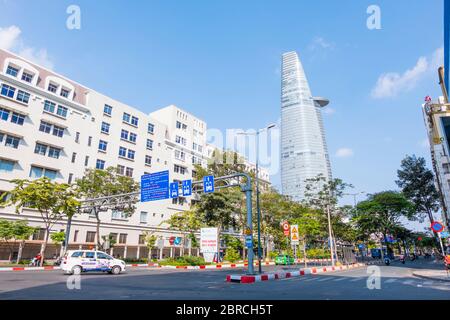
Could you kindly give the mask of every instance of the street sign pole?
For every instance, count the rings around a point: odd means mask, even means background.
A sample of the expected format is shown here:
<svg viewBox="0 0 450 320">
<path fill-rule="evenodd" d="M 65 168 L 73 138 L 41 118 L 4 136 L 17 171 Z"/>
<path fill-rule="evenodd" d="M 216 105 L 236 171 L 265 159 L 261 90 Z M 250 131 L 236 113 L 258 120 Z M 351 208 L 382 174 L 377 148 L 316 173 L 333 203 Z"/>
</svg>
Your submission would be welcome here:
<svg viewBox="0 0 450 320">
<path fill-rule="evenodd" d="M 445 257 L 445 251 L 443 245 L 441 234 L 442 233 L 438 233 L 438 237 L 440 242 L 441 249 L 443 257 Z"/>
</svg>

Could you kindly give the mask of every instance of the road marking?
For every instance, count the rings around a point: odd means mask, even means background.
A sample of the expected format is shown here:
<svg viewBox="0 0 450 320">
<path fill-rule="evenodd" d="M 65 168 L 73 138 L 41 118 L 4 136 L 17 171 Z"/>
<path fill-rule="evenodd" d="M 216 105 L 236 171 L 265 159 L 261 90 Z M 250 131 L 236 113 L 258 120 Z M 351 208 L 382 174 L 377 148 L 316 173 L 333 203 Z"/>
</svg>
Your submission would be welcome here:
<svg viewBox="0 0 450 320">
<path fill-rule="evenodd" d="M 408 280 L 401 283 L 405 285 L 410 285 L 414 283 L 414 280 Z"/>
<path fill-rule="evenodd" d="M 386 283 L 393 283 L 397 281 L 397 279 L 396 279 L 392 278 L 394 279 L 389 279 L 384 282 Z"/>
<path fill-rule="evenodd" d="M 362 280 L 364 280 L 364 278 L 355 278 L 351 280 L 350 281 L 350 282 L 354 282 Z"/>
<path fill-rule="evenodd" d="M 317 278 L 313 277 L 312 278 L 306 279 L 305 282 L 317 280 Z"/>
<path fill-rule="evenodd" d="M 338 278 L 331 281 L 337 282 L 349 279 L 347 278 Z"/>
<path fill-rule="evenodd" d="M 322 282 L 330 280 L 332 278 L 326 277 L 325 278 L 319 279 L 318 282 Z"/>
</svg>

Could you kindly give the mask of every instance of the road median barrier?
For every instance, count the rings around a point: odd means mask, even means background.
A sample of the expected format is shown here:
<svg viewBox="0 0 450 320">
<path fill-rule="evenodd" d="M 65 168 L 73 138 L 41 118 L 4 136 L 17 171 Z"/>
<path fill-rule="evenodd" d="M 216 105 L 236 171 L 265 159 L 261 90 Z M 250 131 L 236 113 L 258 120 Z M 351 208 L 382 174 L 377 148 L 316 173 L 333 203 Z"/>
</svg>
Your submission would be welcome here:
<svg viewBox="0 0 450 320">
<path fill-rule="evenodd" d="M 285 272 L 275 272 L 266 274 L 256 275 L 227 275 L 226 280 L 227 282 L 248 284 L 257 282 L 282 279 L 303 276 L 311 274 L 315 274 L 327 272 L 333 272 L 351 269 L 366 266 L 366 264 L 360 263 L 354 263 L 356 264 L 337 266 L 334 267 L 332 266 L 305 268 L 298 270 L 289 271 Z"/>
</svg>

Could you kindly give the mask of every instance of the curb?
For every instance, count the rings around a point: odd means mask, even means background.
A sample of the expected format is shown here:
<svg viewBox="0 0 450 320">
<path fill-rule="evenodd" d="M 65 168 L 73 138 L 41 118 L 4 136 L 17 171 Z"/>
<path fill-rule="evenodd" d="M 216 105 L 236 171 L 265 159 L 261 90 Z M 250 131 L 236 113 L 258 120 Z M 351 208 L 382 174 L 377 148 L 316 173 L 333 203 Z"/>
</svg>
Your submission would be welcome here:
<svg viewBox="0 0 450 320">
<path fill-rule="evenodd" d="M 358 263 L 350 265 L 342 266 L 338 266 L 334 267 L 330 266 L 322 267 L 315 267 L 303 269 L 297 271 L 285 272 L 281 272 L 259 275 L 226 275 L 226 281 L 228 282 L 248 284 L 257 282 L 282 279 L 303 276 L 310 274 L 315 274 L 327 272 L 332 272 L 346 270 L 366 266 L 366 264 Z"/>
<path fill-rule="evenodd" d="M 157 263 L 145 264 L 127 264 L 126 267 L 133 268 L 139 268 L 152 267 L 170 269 L 200 270 L 207 269 L 216 269 L 239 268 L 248 266 L 248 263 L 244 263 L 224 264 L 212 265 L 190 266 L 162 266 Z M 60 270 L 61 268 L 57 266 L 46 266 L 42 267 L 0 267 L 0 272 L 15 271 L 39 271 Z M 307 262 L 314 262 L 318 263 L 321 262 L 328 262 L 332 260 L 328 259 L 308 259 Z M 265 262 L 261 264 L 264 266 L 271 266 L 275 265 L 275 262 Z M 304 263 L 303 260 L 298 259 L 296 264 Z M 258 266 L 258 262 L 255 262 L 255 266 Z"/>
</svg>

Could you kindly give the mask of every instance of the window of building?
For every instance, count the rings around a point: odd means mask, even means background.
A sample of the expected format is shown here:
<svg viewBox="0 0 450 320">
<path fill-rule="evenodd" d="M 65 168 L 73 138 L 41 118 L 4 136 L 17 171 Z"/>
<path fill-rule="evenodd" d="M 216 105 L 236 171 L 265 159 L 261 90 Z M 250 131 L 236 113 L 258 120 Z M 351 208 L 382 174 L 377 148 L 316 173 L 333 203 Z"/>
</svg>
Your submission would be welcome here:
<svg viewBox="0 0 450 320">
<path fill-rule="evenodd" d="M 21 90 L 18 90 L 18 94 L 17 95 L 16 100 L 24 103 L 27 104 L 29 103 L 30 94 Z"/>
<path fill-rule="evenodd" d="M 43 228 L 39 228 L 34 234 L 33 232 L 32 240 L 44 240 L 45 238 L 45 234 L 46 230 Z"/>
<path fill-rule="evenodd" d="M 119 156 L 122 157 L 126 157 L 126 153 L 127 149 L 123 147 L 120 147 L 119 150 Z"/>
<path fill-rule="evenodd" d="M 14 112 L 13 113 L 11 118 L 11 122 L 20 125 L 24 125 L 25 115 Z"/>
<path fill-rule="evenodd" d="M 72 155 L 72 157 L 71 162 L 74 163 L 75 163 L 76 159 L 76 157 L 77 153 L 73 152 Z"/>
<path fill-rule="evenodd" d="M 80 132 L 76 132 L 75 142 L 78 143 L 79 143 L 80 136 Z"/>
<path fill-rule="evenodd" d="M 73 180 L 73 173 L 70 173 L 68 177 L 68 184 L 71 184 Z"/>
<path fill-rule="evenodd" d="M 138 126 L 138 118 L 133 116 L 131 119 L 131 124 L 135 126 Z"/>
<path fill-rule="evenodd" d="M 0 159 L 0 172 L 9 172 L 13 171 L 14 167 L 14 162 L 12 161 L 6 160 L 4 159 Z"/>
<path fill-rule="evenodd" d="M 10 65 L 7 67 L 6 74 L 13 76 L 13 77 L 17 77 L 18 73 L 19 73 L 19 69 Z"/>
<path fill-rule="evenodd" d="M 153 140 L 149 139 L 147 139 L 146 145 L 147 149 L 152 150 L 153 148 Z"/>
<path fill-rule="evenodd" d="M 125 175 L 125 166 L 121 165 L 117 165 L 117 173 L 120 175 Z"/>
<path fill-rule="evenodd" d="M 128 140 L 129 132 L 126 130 L 122 129 L 121 132 L 121 139 Z"/>
<path fill-rule="evenodd" d="M 44 110 L 50 113 L 54 113 L 55 111 L 56 104 L 50 101 L 46 100 L 45 99 L 44 106 Z"/>
<path fill-rule="evenodd" d="M 131 115 L 127 113 L 124 112 L 123 115 L 123 121 L 129 123 L 130 121 Z"/>
<path fill-rule="evenodd" d="M 106 151 L 105 152 L 107 151 L 107 146 L 108 142 L 101 140 L 100 139 L 98 149 L 102 151 Z"/>
<path fill-rule="evenodd" d="M 65 106 L 58 105 L 57 111 L 57 115 L 58 115 L 65 118 L 67 117 L 67 114 L 68 108 L 64 107 Z"/>
<path fill-rule="evenodd" d="M 153 134 L 154 132 L 154 125 L 152 123 L 148 123 L 148 133 L 149 133 Z"/>
<path fill-rule="evenodd" d="M 104 114 L 111 116 L 112 114 L 112 106 L 105 104 L 104 107 Z"/>
<path fill-rule="evenodd" d="M 31 166 L 29 177 L 35 179 L 36 177 L 36 179 L 40 178 L 44 176 L 52 180 L 56 178 L 57 174 L 57 171 L 40 167 L 35 166 Z"/>
<path fill-rule="evenodd" d="M 152 157 L 148 155 L 146 155 L 145 158 L 145 164 L 147 165 L 151 165 Z"/>
<path fill-rule="evenodd" d="M 53 147 L 49 147 L 48 157 L 49 155 L 49 157 L 58 159 L 60 155 L 61 151 L 61 149 Z"/>
<path fill-rule="evenodd" d="M 101 128 L 101 132 L 105 133 L 109 133 L 110 128 L 110 124 L 105 122 L 102 122 Z"/>
<path fill-rule="evenodd" d="M 92 136 L 89 136 L 88 139 L 88 146 L 91 146 L 92 144 Z"/>
<path fill-rule="evenodd" d="M 130 133 L 129 140 L 130 142 L 134 142 L 135 143 L 137 139 L 137 134 L 133 133 Z"/>
<path fill-rule="evenodd" d="M 5 84 L 3 84 L 1 90 L 1 95 L 11 98 L 13 98 L 15 93 L 16 88 L 13 87 Z"/>
<path fill-rule="evenodd" d="M 47 146 L 42 144 L 36 143 L 36 144 L 35 148 L 34 153 L 45 156 L 47 151 Z"/>
<path fill-rule="evenodd" d="M 0 107 L 0 119 L 6 121 L 7 121 L 9 117 L 10 111 L 6 109 Z"/>
<path fill-rule="evenodd" d="M 51 133 L 55 136 L 59 137 L 63 137 L 64 133 L 64 128 L 56 126 L 57 125 L 53 125 L 53 133 Z"/>
<path fill-rule="evenodd" d="M 127 167 L 126 170 L 125 175 L 128 177 L 133 177 L 133 168 L 131 168 Z"/>
<path fill-rule="evenodd" d="M 176 173 L 185 174 L 186 172 L 186 168 L 178 165 L 174 165 L 174 172 Z"/>
<path fill-rule="evenodd" d="M 141 211 L 140 216 L 140 223 L 147 223 L 148 215 L 148 213 L 143 211 Z"/>
<path fill-rule="evenodd" d="M 75 230 L 74 233 L 74 235 L 73 242 L 75 242 L 76 244 L 78 236 L 79 232 L 79 230 Z"/>
<path fill-rule="evenodd" d="M 59 87 L 55 84 L 51 83 L 49 83 L 48 87 L 48 91 L 53 93 L 57 93 L 56 92 L 58 88 Z"/>
<path fill-rule="evenodd" d="M 28 72 L 24 71 L 22 74 L 21 80 L 26 81 L 26 82 L 31 83 L 34 76 L 34 75 Z"/>
<path fill-rule="evenodd" d="M 175 158 L 179 160 L 185 161 L 185 152 L 179 150 L 175 150 Z"/>
<path fill-rule="evenodd" d="M 127 242 L 127 234 L 122 234 L 122 232 L 119 236 L 119 244 L 126 244 Z"/>
<path fill-rule="evenodd" d="M 60 94 L 62 97 L 67 98 L 69 97 L 70 91 L 70 90 L 63 88 L 62 87 Z"/>
<path fill-rule="evenodd" d="M 135 151 L 134 151 L 130 149 L 129 148 L 127 158 L 133 160 L 135 159 Z"/>
<path fill-rule="evenodd" d="M 5 146 L 10 147 L 17 149 L 20 141 L 20 138 L 14 136 L 8 135 L 7 134 L 5 141 Z"/>
<path fill-rule="evenodd" d="M 96 165 L 96 169 L 98 169 L 103 170 L 105 167 L 105 161 L 98 159 L 97 158 Z"/>
<path fill-rule="evenodd" d="M 145 244 L 146 235 L 142 234 L 140 235 L 139 236 L 138 244 Z"/>
<path fill-rule="evenodd" d="M 89 162 L 89 156 L 85 156 L 85 159 L 84 166 L 88 166 Z"/>
<path fill-rule="evenodd" d="M 40 125 L 39 130 L 46 133 L 50 133 L 52 128 L 52 124 L 51 124 L 47 122 L 41 121 Z"/>
<path fill-rule="evenodd" d="M 126 214 L 124 212 L 117 210 L 112 210 L 112 219 L 116 219 L 123 220 L 127 218 Z"/>
<path fill-rule="evenodd" d="M 178 121 L 176 121 L 176 127 L 177 129 L 181 129 L 182 127 L 182 123 Z"/>
<path fill-rule="evenodd" d="M 96 232 L 91 231 L 87 231 L 86 236 L 86 242 L 91 243 L 95 242 Z"/>
</svg>

